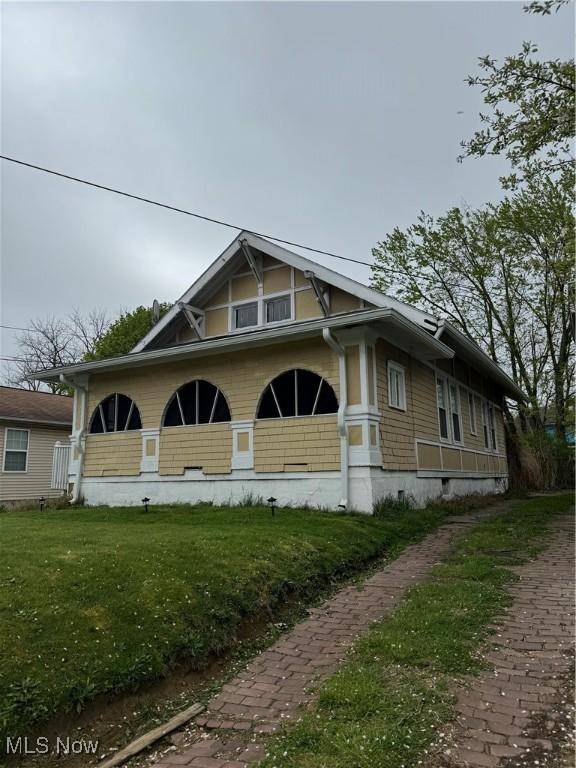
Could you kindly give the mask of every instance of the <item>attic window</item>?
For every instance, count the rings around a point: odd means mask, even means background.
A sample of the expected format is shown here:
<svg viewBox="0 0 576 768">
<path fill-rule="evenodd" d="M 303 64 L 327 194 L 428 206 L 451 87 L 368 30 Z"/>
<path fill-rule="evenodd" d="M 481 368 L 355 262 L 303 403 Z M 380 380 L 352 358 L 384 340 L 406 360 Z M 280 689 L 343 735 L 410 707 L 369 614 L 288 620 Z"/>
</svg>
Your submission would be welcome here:
<svg viewBox="0 0 576 768">
<path fill-rule="evenodd" d="M 289 320 L 291 317 L 291 299 L 290 295 L 286 295 L 270 299 L 266 303 L 266 319 L 267 323 L 279 322 L 285 320 Z"/>
<path fill-rule="evenodd" d="M 295 369 L 282 374 L 274 379 L 265 389 L 260 402 L 257 415 L 257 419 L 263 419 L 296 416 L 306 416 L 336 413 L 338 409 L 338 402 L 333 389 L 325 380 L 317 374 L 303 369 Z"/>
<path fill-rule="evenodd" d="M 182 386 L 171 398 L 166 409 L 163 422 L 163 426 L 167 427 L 176 426 L 205 424 L 223 422 L 229 422 L 231 418 L 230 411 L 225 397 L 219 388 L 205 380 L 196 380 Z"/>
<path fill-rule="evenodd" d="M 93 414 L 90 424 L 90 434 L 96 434 L 141 429 L 141 420 L 138 408 L 132 399 L 123 394 L 115 393 L 106 398 L 98 405 Z"/>
<path fill-rule="evenodd" d="M 233 310 L 234 328 L 237 329 L 255 326 L 258 324 L 258 302 L 253 302 L 240 305 L 234 307 Z"/>
</svg>

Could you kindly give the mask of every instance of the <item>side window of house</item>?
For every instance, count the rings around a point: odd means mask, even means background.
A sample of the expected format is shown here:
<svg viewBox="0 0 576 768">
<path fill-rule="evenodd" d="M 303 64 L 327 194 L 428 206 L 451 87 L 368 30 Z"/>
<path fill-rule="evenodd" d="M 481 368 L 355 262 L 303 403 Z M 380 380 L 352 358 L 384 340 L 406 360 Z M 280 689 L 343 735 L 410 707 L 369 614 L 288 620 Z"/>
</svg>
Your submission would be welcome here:
<svg viewBox="0 0 576 768">
<path fill-rule="evenodd" d="M 469 416 L 470 433 L 475 436 L 477 433 L 477 424 L 476 403 L 476 399 L 472 392 L 468 392 L 467 395 L 468 400 Z"/>
<path fill-rule="evenodd" d="M 441 439 L 458 443 L 462 443 L 462 426 L 461 410 L 459 394 L 457 385 L 447 378 L 442 376 L 437 376 L 436 380 L 439 426 Z"/>
<path fill-rule="evenodd" d="M 404 367 L 394 362 L 388 361 L 388 400 L 389 406 L 397 409 L 406 410 L 405 372 Z"/>
<path fill-rule="evenodd" d="M 29 430 L 21 429 L 6 428 L 5 433 L 5 439 L 3 463 L 3 472 L 27 472 L 29 441 Z"/>
<path fill-rule="evenodd" d="M 457 386 L 453 383 L 449 383 L 450 404 L 451 412 L 451 416 L 452 434 L 454 442 L 462 443 L 461 418 L 460 400 Z"/>
<path fill-rule="evenodd" d="M 437 402 L 439 423 L 440 435 L 442 439 L 447 440 L 449 439 L 448 423 L 448 411 L 446 385 L 446 380 L 441 377 L 437 377 L 436 381 L 437 395 Z"/>
<path fill-rule="evenodd" d="M 186 384 L 176 391 L 169 401 L 164 415 L 163 426 L 167 427 L 176 426 L 205 424 L 223 422 L 229 422 L 231 418 L 230 410 L 225 397 L 220 389 L 210 382 L 203 380 L 195 380 Z"/>
<path fill-rule="evenodd" d="M 294 369 L 278 376 L 268 385 L 264 391 L 259 404 L 257 414 L 257 419 L 264 419 L 294 416 L 304 416 L 337 413 L 338 407 L 338 402 L 334 391 L 325 379 L 310 371 L 299 369 Z"/>
<path fill-rule="evenodd" d="M 141 429 L 141 419 L 139 411 L 134 401 L 126 395 L 115 393 L 105 399 L 97 406 L 92 415 L 89 431 L 92 434 L 98 434 Z"/>
</svg>

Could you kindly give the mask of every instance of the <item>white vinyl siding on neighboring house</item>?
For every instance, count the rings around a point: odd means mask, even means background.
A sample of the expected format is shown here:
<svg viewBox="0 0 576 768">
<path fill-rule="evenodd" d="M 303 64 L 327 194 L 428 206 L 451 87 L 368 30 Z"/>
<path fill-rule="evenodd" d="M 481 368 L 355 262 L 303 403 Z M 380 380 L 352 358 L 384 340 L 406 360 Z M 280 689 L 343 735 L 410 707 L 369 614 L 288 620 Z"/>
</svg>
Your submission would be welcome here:
<svg viewBox="0 0 576 768">
<path fill-rule="evenodd" d="M 62 495 L 62 490 L 51 489 L 52 462 L 55 442 L 69 443 L 71 428 L 53 427 L 46 425 L 33 425 L 4 421 L 0 418 L 0 456 L 3 470 L 5 462 L 5 453 L 11 454 L 11 447 L 16 445 L 12 437 L 6 438 L 6 433 L 11 431 L 22 432 L 29 432 L 27 447 L 27 463 L 26 472 L 20 471 L 0 471 L 0 503 L 10 501 L 30 500 L 35 501 L 42 496 L 53 497 Z M 24 445 L 21 437 L 18 445 Z"/>
<path fill-rule="evenodd" d="M 388 403 L 390 407 L 406 411 L 405 371 L 404 367 L 392 361 L 388 361 Z"/>
</svg>

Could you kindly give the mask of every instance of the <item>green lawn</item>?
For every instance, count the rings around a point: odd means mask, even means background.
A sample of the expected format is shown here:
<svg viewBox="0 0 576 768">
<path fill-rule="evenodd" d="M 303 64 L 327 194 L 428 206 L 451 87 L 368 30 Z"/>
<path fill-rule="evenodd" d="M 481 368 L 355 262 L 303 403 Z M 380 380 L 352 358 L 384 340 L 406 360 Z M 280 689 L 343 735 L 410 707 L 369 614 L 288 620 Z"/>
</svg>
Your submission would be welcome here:
<svg viewBox="0 0 576 768">
<path fill-rule="evenodd" d="M 164 675 L 177 660 L 202 667 L 210 653 L 220 653 L 234 644 L 236 632 L 243 619 L 265 615 L 288 595 L 308 600 L 335 579 L 350 573 L 377 555 L 397 552 L 406 544 L 435 527 L 447 512 L 440 508 L 407 512 L 390 519 L 299 510 L 280 510 L 273 519 L 269 510 L 261 508 L 153 507 L 148 513 L 136 508 L 94 508 L 0 513 L 0 735 L 25 733 L 31 724 L 85 703 L 99 693 L 125 689 Z"/>
<path fill-rule="evenodd" d="M 467 534 L 444 563 L 437 566 L 432 580 L 412 588 L 407 597 L 391 617 L 375 624 L 366 637 L 358 642 L 342 669 L 321 687 L 317 700 L 298 723 L 270 741 L 269 756 L 261 768 L 409 768 L 437 764 L 430 756 L 430 746 L 453 718 L 451 684 L 455 677 L 476 672 L 481 664 L 476 652 L 487 634 L 489 624 L 510 600 L 504 586 L 515 578 L 509 567 L 535 555 L 546 543 L 545 534 L 553 516 L 568 512 L 573 506 L 573 494 L 512 503 L 510 513 L 480 525 Z"/>
</svg>

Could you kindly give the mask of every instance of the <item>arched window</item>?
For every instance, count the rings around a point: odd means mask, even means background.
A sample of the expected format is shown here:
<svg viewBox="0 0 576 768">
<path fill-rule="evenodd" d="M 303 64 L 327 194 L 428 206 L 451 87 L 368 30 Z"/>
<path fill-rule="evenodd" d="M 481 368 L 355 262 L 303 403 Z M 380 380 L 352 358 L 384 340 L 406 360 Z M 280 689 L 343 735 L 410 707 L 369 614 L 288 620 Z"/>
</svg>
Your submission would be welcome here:
<svg viewBox="0 0 576 768">
<path fill-rule="evenodd" d="M 274 379 L 266 388 L 260 401 L 256 418 L 261 419 L 294 416 L 304 416 L 337 413 L 338 403 L 333 389 L 325 380 L 317 374 L 303 369 L 294 369 L 282 374 Z"/>
<path fill-rule="evenodd" d="M 229 422 L 231 418 L 230 411 L 226 400 L 221 390 L 206 380 L 195 380 L 183 386 L 174 394 L 169 402 L 164 415 L 163 426 L 170 426 L 193 425 L 221 422 Z"/>
<path fill-rule="evenodd" d="M 141 420 L 139 411 L 134 401 L 126 395 L 115 393 L 103 400 L 96 408 L 91 419 L 89 432 L 93 434 L 105 433 L 141 429 Z"/>
</svg>

